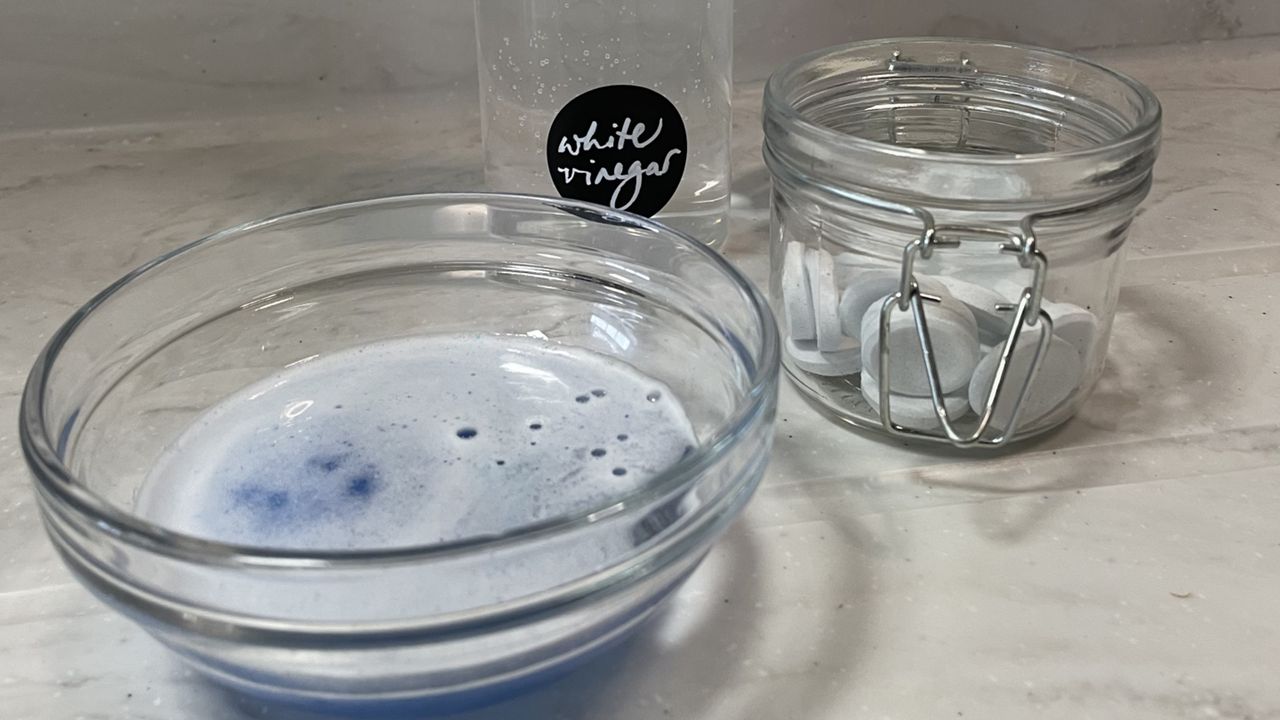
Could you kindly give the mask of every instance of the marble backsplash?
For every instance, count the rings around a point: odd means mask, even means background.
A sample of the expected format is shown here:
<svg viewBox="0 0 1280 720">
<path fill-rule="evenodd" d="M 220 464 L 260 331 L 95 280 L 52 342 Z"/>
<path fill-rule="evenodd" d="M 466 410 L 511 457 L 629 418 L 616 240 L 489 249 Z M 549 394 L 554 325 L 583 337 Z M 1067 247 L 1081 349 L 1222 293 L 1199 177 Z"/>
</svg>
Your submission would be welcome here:
<svg viewBox="0 0 1280 720">
<path fill-rule="evenodd" d="M 0 7 L 0 129 L 107 124 L 248 113 L 301 102 L 334 113 L 361 95 L 419 90 L 453 84 L 469 95 L 474 79 L 472 0 L 219 0 L 5 0 Z M 1280 33 L 1280 3 L 1269 0 L 981 0 L 965 3 L 942 0 L 918 0 L 909 4 L 845 0 L 737 0 L 737 72 L 740 80 L 760 79 L 783 60 L 810 49 L 859 38 L 902 35 L 970 35 L 1015 40 L 1065 48 L 1155 44 Z"/>
</svg>

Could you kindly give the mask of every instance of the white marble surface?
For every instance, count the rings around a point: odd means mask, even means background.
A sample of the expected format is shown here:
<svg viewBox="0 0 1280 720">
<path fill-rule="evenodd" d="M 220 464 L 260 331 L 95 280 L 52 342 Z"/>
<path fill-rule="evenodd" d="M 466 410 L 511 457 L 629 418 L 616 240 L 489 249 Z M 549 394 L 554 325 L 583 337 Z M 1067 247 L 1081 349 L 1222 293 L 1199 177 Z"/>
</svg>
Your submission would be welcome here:
<svg viewBox="0 0 1280 720">
<path fill-rule="evenodd" d="M 465 716 L 469 720 L 508 718 L 803 718 L 810 720 L 865 718 L 1280 719 L 1280 306 L 1280 40 L 1241 40 L 1105 54 L 1101 57 L 1151 83 L 1166 104 L 1166 140 L 1155 189 L 1135 227 L 1108 371 L 1095 397 L 1068 427 L 1004 457 L 979 459 L 908 449 L 850 433 L 819 418 L 788 389 L 783 393 L 775 460 L 754 502 L 667 611 L 623 654 L 538 694 Z M 94 291 L 148 257 L 219 227 L 293 207 L 394 192 L 480 186 L 474 98 L 466 94 L 369 101 L 337 111 L 0 135 L 0 459 L 0 717 L 13 720 L 240 718 L 244 714 L 131 625 L 113 615 L 71 580 L 42 533 L 16 439 L 17 396 L 33 356 L 58 323 Z M 764 275 L 766 177 L 758 159 L 758 88 L 745 88 L 737 128 L 737 190 L 752 201 L 739 209 L 729 255 L 758 279 Z"/>
</svg>

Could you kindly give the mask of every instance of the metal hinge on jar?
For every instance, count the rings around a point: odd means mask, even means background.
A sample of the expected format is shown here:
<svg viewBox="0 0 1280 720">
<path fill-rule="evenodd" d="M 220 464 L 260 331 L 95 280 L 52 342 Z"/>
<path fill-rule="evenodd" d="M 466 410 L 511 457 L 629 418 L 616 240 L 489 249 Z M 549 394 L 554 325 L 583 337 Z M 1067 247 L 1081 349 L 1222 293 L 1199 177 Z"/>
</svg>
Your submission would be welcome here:
<svg viewBox="0 0 1280 720">
<path fill-rule="evenodd" d="M 895 72 L 926 75 L 950 75 L 957 74 L 978 75 L 978 68 L 972 64 L 971 60 L 965 53 L 961 53 L 955 63 L 940 64 L 936 63 L 920 63 L 909 57 L 903 57 L 900 50 L 895 50 L 888 61 L 886 67 L 891 72 Z"/>
<path fill-rule="evenodd" d="M 1033 226 L 1042 216 L 1031 215 L 1024 218 L 1016 232 L 1000 228 L 962 225 L 937 225 L 930 212 L 920 207 L 868 195 L 837 186 L 815 183 L 814 187 L 852 203 L 886 212 L 913 217 L 922 225 L 921 233 L 904 247 L 899 289 L 882 301 L 879 330 L 879 414 L 882 427 L 891 434 L 918 440 L 946 442 L 961 448 L 976 446 L 1000 447 L 1015 436 L 1019 417 L 1047 349 L 1053 338 L 1053 319 L 1041 306 L 1049 259 L 1037 248 Z M 1023 290 L 1017 303 L 998 305 L 996 311 L 1013 313 L 1013 319 L 998 362 L 993 383 L 982 408 L 972 408 L 980 414 L 977 428 L 967 436 L 957 432 L 946 409 L 924 307 L 925 303 L 941 303 L 941 298 L 922 292 L 913 275 L 916 258 L 928 260 L 936 250 L 959 248 L 962 243 L 958 236 L 987 239 L 1001 255 L 1014 255 L 1021 268 L 1033 270 L 1033 282 Z M 930 388 L 930 397 L 943 431 L 941 435 L 905 427 L 892 421 L 890 392 L 891 354 L 888 336 L 892 313 L 896 311 L 912 311 Z M 1037 346 L 1005 427 L 997 435 L 987 436 L 995 409 L 1006 392 L 1010 361 L 1025 328 L 1033 327 L 1044 322 Z"/>
<path fill-rule="evenodd" d="M 928 212 L 918 210 L 914 214 L 925 223 L 922 234 L 904 248 L 899 290 L 885 298 L 881 307 L 879 334 L 879 414 L 884 429 L 892 434 L 917 439 L 945 440 L 958 447 L 977 445 L 1002 446 L 1015 434 L 1020 413 L 1053 336 L 1053 321 L 1048 312 L 1040 308 L 1048 262 L 1036 246 L 1030 218 L 1024 221 L 1018 233 L 990 227 L 934 225 Z M 924 303 L 940 303 L 942 298 L 922 293 L 914 277 L 914 265 L 917 258 L 928 260 L 936 250 L 958 248 L 963 243 L 955 236 L 979 237 L 995 242 L 999 253 L 1015 256 L 1021 267 L 1034 272 L 1032 285 L 1024 288 L 1018 303 L 997 306 L 997 310 L 1014 314 L 996 369 L 992 386 L 979 413 L 979 424 L 969 435 L 962 435 L 956 430 L 946 409 Z M 892 315 L 894 311 L 912 311 L 934 409 L 944 434 L 940 436 L 899 425 L 892 420 L 890 375 L 892 368 L 889 337 Z M 1001 398 L 1006 392 L 1010 362 L 1024 328 L 1035 326 L 1044 323 L 1036 349 L 1011 411 L 1009 423 L 996 435 L 988 436 L 992 418 Z"/>
</svg>

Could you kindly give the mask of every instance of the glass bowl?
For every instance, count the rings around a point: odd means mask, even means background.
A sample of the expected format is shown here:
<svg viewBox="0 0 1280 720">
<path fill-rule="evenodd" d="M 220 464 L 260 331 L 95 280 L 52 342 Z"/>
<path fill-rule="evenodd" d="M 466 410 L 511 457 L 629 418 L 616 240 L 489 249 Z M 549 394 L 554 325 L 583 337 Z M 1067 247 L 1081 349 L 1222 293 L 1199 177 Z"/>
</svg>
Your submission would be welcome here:
<svg viewBox="0 0 1280 720">
<path fill-rule="evenodd" d="M 77 311 L 53 337 L 31 372 L 21 404 L 21 439 L 49 536 L 79 580 L 206 675 L 240 693 L 310 708 L 342 711 L 399 704 L 445 710 L 494 700 L 551 678 L 636 628 L 688 575 L 757 486 L 770 453 L 779 363 L 778 334 L 764 299 L 740 273 L 700 243 L 648 220 L 586 204 L 526 196 L 442 194 L 393 197 L 302 211 L 226 230 L 158 258 L 117 281 Z M 159 458 L 209 407 L 294 363 L 375 342 L 443 333 L 530 336 L 612 357 L 661 382 L 679 397 L 699 442 L 682 460 L 622 495 L 505 529 L 427 545 L 327 551 L 288 550 L 216 542 L 147 521 L 134 509 L 140 488 Z M 491 568 L 506 567 L 508 592 L 494 594 Z"/>
</svg>

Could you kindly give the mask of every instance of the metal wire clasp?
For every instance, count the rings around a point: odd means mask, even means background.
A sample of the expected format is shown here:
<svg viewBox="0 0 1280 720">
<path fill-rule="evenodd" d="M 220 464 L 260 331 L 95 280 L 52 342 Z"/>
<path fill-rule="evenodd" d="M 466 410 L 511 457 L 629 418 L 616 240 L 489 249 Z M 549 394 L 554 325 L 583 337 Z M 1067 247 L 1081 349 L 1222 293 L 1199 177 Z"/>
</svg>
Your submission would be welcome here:
<svg viewBox="0 0 1280 720">
<path fill-rule="evenodd" d="M 924 232 L 904 247 L 899 290 L 884 299 L 881 308 L 879 335 L 880 369 L 879 387 L 881 423 L 888 433 L 912 438 L 948 441 L 958 447 L 980 445 L 1001 446 L 1015 434 L 1019 414 L 1053 336 L 1053 319 L 1040 307 L 1048 265 L 1047 258 L 1037 249 L 1030 219 L 1023 222 L 1019 233 L 991 227 L 934 225 L 926 219 Z M 1003 347 L 992 385 L 980 414 L 978 425 L 968 436 L 956 432 L 946 408 L 924 306 L 924 302 L 939 303 L 940 298 L 922 293 L 913 275 L 916 258 L 929 260 L 935 250 L 959 248 L 962 243 L 958 236 L 998 242 L 999 253 L 1016 256 L 1020 266 L 1034 272 L 1032 285 L 1024 289 L 1017 303 L 998 306 L 996 310 L 1014 313 L 1010 330 Z M 895 310 L 912 312 L 934 407 L 945 437 L 901 426 L 891 420 L 891 365 L 889 338 L 892 315 Z M 1004 391 L 1010 362 L 1024 327 L 1033 327 L 1040 323 L 1044 324 L 1027 376 L 1018 392 L 1008 425 L 993 437 L 985 437 L 996 407 Z"/>
</svg>

